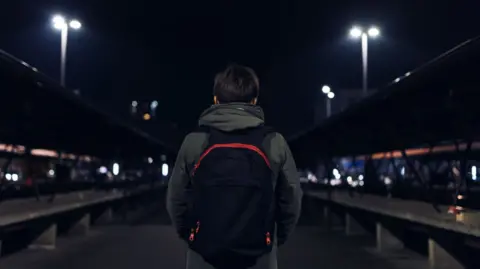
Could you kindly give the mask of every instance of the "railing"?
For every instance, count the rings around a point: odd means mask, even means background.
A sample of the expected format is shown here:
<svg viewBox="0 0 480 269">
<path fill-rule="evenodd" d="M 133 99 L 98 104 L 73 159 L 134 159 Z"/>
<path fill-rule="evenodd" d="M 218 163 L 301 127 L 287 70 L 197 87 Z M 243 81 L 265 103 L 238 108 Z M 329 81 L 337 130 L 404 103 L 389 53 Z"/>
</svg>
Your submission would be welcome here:
<svg viewBox="0 0 480 269">
<path fill-rule="evenodd" d="M 418 201 L 429 203 L 434 207 L 441 205 L 452 205 L 455 203 L 455 199 L 460 197 L 462 199 L 457 199 L 457 205 L 467 208 L 474 209 L 480 209 L 480 194 L 480 187 L 476 186 L 470 186 L 468 193 L 464 192 L 460 195 L 457 194 L 457 190 L 454 188 L 450 188 L 445 185 L 432 185 L 428 190 L 421 185 L 417 186 L 411 184 L 396 182 L 396 183 L 387 188 L 387 186 L 378 184 L 352 188 L 354 187 L 344 185 L 340 186 L 330 186 L 325 184 L 305 183 L 301 186 L 306 190 L 321 190 L 325 191 L 334 190 L 344 190 L 349 192 L 351 196 L 366 194 L 369 194 L 378 196 L 395 198 L 407 200 Z"/>
<path fill-rule="evenodd" d="M 24 184 L 17 184 L 11 183 L 0 185 L 0 203 L 7 200 L 31 198 L 35 197 L 39 201 L 46 198 L 50 202 L 54 200 L 57 194 L 63 194 L 80 191 L 93 190 L 108 191 L 113 189 L 127 191 L 134 189 L 141 185 L 152 185 L 161 181 L 158 180 L 143 179 L 139 179 L 135 180 L 128 180 L 103 182 L 85 181 L 56 182 L 54 181 L 35 184 L 35 183 L 29 186 Z"/>
</svg>

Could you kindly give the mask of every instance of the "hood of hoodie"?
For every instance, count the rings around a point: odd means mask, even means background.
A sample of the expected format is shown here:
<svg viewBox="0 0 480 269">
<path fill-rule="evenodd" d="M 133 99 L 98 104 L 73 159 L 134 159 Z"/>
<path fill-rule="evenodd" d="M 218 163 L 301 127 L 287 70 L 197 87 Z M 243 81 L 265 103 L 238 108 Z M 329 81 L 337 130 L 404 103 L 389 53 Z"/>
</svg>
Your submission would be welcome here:
<svg viewBox="0 0 480 269">
<path fill-rule="evenodd" d="M 259 106 L 243 103 L 230 103 L 228 104 L 222 104 L 214 105 L 204 111 L 201 115 L 199 121 L 199 126 L 209 126 L 224 131 L 230 131 L 249 128 L 258 126 L 264 123 L 264 115 L 263 110 Z"/>
</svg>

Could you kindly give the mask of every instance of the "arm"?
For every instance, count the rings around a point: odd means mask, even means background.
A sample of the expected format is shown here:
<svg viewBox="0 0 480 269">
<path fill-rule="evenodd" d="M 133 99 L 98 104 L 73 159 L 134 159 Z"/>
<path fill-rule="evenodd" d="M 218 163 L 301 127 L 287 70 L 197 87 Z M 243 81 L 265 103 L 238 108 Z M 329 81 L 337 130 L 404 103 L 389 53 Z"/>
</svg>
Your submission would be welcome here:
<svg viewBox="0 0 480 269">
<path fill-rule="evenodd" d="M 174 227 L 179 235 L 181 235 L 184 228 L 185 222 L 184 218 L 187 211 L 188 199 L 187 194 L 190 183 L 190 178 L 187 166 L 187 138 L 185 138 L 179 151 L 171 177 L 168 184 L 166 203 L 167 210 Z"/>
<path fill-rule="evenodd" d="M 300 216 L 301 209 L 302 191 L 300 185 L 300 181 L 297 170 L 296 165 L 291 152 L 284 138 L 281 136 L 280 147 L 280 154 L 283 155 L 276 187 L 277 207 L 277 231 L 278 245 L 284 244 L 294 229 Z"/>
</svg>

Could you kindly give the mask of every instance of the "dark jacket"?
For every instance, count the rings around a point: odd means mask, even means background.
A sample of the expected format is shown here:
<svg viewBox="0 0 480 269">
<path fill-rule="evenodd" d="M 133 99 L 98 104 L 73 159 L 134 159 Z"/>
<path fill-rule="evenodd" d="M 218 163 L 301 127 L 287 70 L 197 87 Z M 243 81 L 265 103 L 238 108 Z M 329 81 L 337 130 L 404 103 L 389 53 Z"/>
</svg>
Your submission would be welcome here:
<svg viewBox="0 0 480 269">
<path fill-rule="evenodd" d="M 274 174 L 272 185 L 276 187 L 278 210 L 276 239 L 277 245 L 282 245 L 294 229 L 300 214 L 302 192 L 295 163 L 290 150 L 283 136 L 278 133 L 273 133 L 265 139 L 264 146 Z M 178 233 L 184 225 L 183 221 L 187 208 L 188 192 L 191 170 L 208 143 L 208 134 L 194 131 L 186 136 L 177 157 L 176 163 L 169 182 L 167 197 L 167 209 Z M 262 109 L 257 106 L 240 103 L 214 105 L 202 113 L 199 120 L 199 126 L 210 126 L 225 131 L 231 131 L 258 126 L 264 123 L 264 117 Z M 187 269 L 214 269 L 209 264 L 205 263 L 199 255 L 189 250 L 187 254 Z M 268 267 L 261 266 L 261 268 L 276 268 L 276 246 L 272 253 L 261 259 L 257 265 L 268 263 Z"/>
</svg>

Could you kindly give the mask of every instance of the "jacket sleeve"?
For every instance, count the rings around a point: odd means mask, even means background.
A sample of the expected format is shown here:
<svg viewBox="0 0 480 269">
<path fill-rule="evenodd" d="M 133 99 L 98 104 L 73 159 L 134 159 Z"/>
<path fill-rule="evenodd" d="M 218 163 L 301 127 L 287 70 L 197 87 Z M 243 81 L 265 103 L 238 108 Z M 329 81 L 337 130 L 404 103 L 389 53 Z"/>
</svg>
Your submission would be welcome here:
<svg viewBox="0 0 480 269">
<path fill-rule="evenodd" d="M 289 147 L 284 138 L 280 135 L 279 147 L 281 158 L 279 175 L 277 181 L 276 187 L 277 209 L 277 241 L 278 245 L 284 244 L 294 229 L 300 216 L 301 210 L 302 191 L 300 185 L 300 181 L 295 162 Z"/>
<path fill-rule="evenodd" d="M 168 184 L 166 203 L 167 210 L 174 227 L 180 236 L 185 226 L 185 215 L 187 211 L 188 201 L 188 192 L 190 184 L 190 178 L 188 170 L 187 149 L 188 151 L 188 135 L 183 142 L 178 154 L 172 174 Z"/>
</svg>

